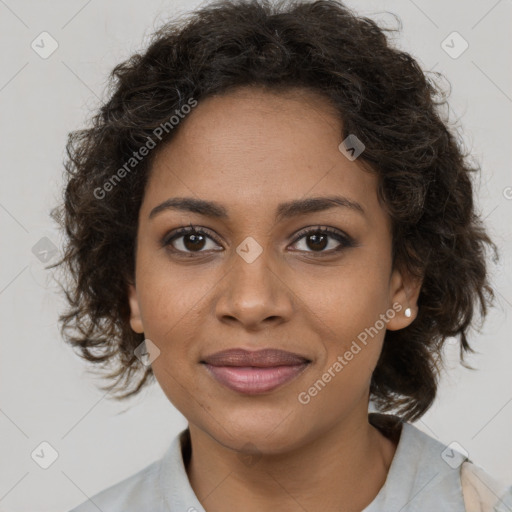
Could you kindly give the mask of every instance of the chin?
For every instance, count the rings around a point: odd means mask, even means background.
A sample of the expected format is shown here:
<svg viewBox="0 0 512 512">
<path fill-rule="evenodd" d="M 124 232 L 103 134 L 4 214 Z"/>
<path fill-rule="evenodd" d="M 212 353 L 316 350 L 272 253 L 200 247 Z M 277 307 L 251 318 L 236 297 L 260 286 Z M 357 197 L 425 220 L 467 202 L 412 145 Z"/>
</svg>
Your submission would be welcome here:
<svg viewBox="0 0 512 512">
<path fill-rule="evenodd" d="M 286 416 L 268 415 L 257 418 L 254 412 L 251 414 L 240 414 L 224 416 L 224 423 L 220 425 L 214 421 L 209 423 L 208 434 L 218 442 L 228 448 L 246 453 L 253 451 L 258 453 L 275 454 L 284 453 L 298 443 L 301 437 L 299 429 L 289 423 L 290 417 L 283 421 Z"/>
</svg>

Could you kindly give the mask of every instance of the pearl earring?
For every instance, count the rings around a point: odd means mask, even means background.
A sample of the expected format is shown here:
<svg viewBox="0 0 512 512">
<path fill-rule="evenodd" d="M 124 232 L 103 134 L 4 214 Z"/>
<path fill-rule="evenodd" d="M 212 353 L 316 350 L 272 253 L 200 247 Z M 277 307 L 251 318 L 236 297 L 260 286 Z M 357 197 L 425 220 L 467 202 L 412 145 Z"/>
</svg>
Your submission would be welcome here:
<svg viewBox="0 0 512 512">
<path fill-rule="evenodd" d="M 409 318 L 410 316 L 411 318 L 412 313 L 410 308 L 408 308 L 410 307 L 406 308 L 404 312 L 405 316 Z"/>
</svg>

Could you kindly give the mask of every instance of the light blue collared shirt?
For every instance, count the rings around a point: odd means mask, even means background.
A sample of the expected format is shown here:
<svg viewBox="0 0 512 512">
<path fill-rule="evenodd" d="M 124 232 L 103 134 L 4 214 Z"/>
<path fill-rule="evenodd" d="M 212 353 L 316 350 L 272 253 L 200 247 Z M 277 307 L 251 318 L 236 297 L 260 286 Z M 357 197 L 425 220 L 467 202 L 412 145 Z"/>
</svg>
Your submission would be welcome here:
<svg viewBox="0 0 512 512">
<path fill-rule="evenodd" d="M 399 437 L 397 448 L 384 485 L 374 499 L 362 512 L 466 512 L 461 485 L 461 464 L 466 460 L 464 456 L 424 433 L 409 423 L 401 422 L 394 416 L 370 412 L 369 421 L 387 435 Z M 190 434 L 188 427 L 176 435 L 164 456 L 128 478 L 100 492 L 70 512 L 155 512 L 206 512 L 191 487 L 184 464 L 183 450 L 190 450 Z M 496 498 L 500 505 L 495 505 L 493 512 L 512 512 L 512 486 L 504 495 Z"/>
</svg>

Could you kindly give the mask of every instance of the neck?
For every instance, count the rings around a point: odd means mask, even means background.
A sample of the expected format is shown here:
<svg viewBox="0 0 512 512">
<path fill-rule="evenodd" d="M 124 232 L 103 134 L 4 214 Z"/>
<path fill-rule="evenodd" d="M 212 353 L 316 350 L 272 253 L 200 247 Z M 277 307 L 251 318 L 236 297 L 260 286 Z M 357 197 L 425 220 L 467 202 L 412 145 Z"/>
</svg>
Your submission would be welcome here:
<svg viewBox="0 0 512 512">
<path fill-rule="evenodd" d="M 220 512 L 225 510 L 227 503 L 246 512 L 259 512 L 277 507 L 284 512 L 304 509 L 309 511 L 322 510 L 360 511 L 370 504 L 383 486 L 396 449 L 396 440 L 389 439 L 369 423 L 366 411 L 364 418 L 349 418 L 323 433 L 316 432 L 313 438 L 283 453 L 271 454 L 244 455 L 222 445 L 194 425 L 189 425 L 192 453 L 186 467 L 190 483 L 196 495 L 208 512 Z"/>
</svg>

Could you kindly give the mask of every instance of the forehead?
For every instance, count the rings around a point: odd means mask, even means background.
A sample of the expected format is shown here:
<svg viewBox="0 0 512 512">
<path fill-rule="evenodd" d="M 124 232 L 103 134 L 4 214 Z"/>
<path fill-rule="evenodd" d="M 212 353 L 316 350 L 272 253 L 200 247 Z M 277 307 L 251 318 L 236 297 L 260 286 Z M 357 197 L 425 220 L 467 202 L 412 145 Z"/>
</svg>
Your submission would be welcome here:
<svg viewBox="0 0 512 512">
<path fill-rule="evenodd" d="M 362 169 L 358 162 L 349 160 L 337 149 L 342 140 L 342 122 L 327 99 L 306 90 L 295 90 L 278 93 L 252 88 L 244 88 L 231 93 L 205 99 L 182 121 L 174 138 L 155 156 L 142 208 L 146 214 L 157 204 L 171 197 L 197 197 L 222 203 L 239 215 L 249 211 L 270 211 L 272 203 L 279 203 L 305 197 L 340 194 L 361 204 L 368 210 L 379 207 L 376 192 L 377 176 Z"/>
</svg>

